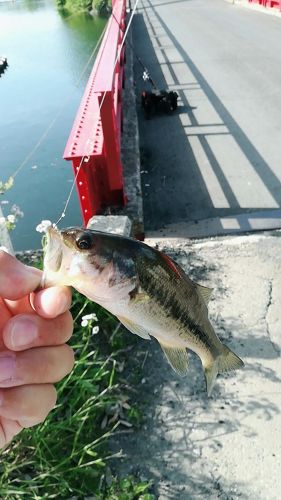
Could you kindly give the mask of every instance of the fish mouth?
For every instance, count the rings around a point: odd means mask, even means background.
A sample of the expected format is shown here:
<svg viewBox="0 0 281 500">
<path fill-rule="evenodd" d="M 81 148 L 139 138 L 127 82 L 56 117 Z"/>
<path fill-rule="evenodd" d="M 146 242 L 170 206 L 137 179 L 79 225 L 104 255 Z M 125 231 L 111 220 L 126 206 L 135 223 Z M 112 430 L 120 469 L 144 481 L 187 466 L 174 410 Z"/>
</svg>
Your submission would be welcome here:
<svg viewBox="0 0 281 500">
<path fill-rule="evenodd" d="M 51 273 L 55 273 L 59 272 L 62 264 L 63 256 L 63 240 L 61 234 L 55 227 L 52 226 L 47 229 L 45 239 L 46 237 L 46 241 L 43 249 L 44 255 L 44 271 L 41 285 L 43 289 L 46 286 L 47 278 Z"/>
</svg>

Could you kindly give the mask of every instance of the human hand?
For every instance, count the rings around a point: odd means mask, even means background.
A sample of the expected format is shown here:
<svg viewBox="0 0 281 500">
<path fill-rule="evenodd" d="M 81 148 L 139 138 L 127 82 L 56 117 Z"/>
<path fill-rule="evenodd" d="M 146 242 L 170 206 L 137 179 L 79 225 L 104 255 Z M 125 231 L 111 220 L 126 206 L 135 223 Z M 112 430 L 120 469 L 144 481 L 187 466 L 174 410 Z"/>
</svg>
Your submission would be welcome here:
<svg viewBox="0 0 281 500">
<path fill-rule="evenodd" d="M 73 328 L 72 316 L 68 310 L 71 304 L 71 293 L 67 287 L 54 287 L 34 292 L 39 287 L 42 275 L 41 271 L 24 265 L 5 252 L 0 250 L 0 447 L 2 447 L 24 428 L 33 426 L 43 421 L 54 406 L 56 401 L 56 392 L 53 384 L 58 381 L 71 371 L 74 361 L 73 351 L 65 342 L 70 338 Z"/>
</svg>

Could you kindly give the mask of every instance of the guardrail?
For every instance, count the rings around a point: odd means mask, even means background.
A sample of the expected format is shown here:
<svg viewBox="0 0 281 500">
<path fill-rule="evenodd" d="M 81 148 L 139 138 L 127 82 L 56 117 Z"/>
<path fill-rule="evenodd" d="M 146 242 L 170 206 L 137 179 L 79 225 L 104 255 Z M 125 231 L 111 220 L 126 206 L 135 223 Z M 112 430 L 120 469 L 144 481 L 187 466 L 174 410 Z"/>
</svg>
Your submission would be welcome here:
<svg viewBox="0 0 281 500">
<path fill-rule="evenodd" d="M 85 225 L 92 216 L 101 213 L 105 207 L 125 204 L 120 143 L 122 127 L 122 89 L 123 85 L 125 49 L 122 44 L 124 34 L 126 10 L 126 0 L 113 0 L 112 5 L 113 10 L 90 76 L 70 134 L 66 145 L 63 157 L 67 160 L 71 160 L 77 180 L 76 182 L 83 220 Z"/>
<path fill-rule="evenodd" d="M 280 12 L 281 10 L 281 0 L 248 0 L 248 3 L 255 3 L 265 7 L 274 8 L 279 8 Z"/>
</svg>

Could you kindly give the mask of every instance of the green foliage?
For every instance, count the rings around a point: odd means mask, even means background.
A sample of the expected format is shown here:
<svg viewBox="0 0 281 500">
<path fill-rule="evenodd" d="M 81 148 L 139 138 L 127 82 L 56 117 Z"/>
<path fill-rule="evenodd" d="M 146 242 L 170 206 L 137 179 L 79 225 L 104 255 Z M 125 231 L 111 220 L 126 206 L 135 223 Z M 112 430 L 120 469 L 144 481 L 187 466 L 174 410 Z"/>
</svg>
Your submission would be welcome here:
<svg viewBox="0 0 281 500">
<path fill-rule="evenodd" d="M 1 453 L 0 468 L 0 498 L 23 499 L 71 498 L 75 495 L 81 498 L 94 494 L 96 499 L 151 500 L 153 497 L 147 493 L 149 487 L 148 483 L 137 483 L 131 477 L 120 482 L 115 477 L 107 487 L 101 489 L 102 479 L 105 473 L 107 463 L 111 456 L 108 450 L 107 441 L 114 433 L 122 419 L 129 419 L 127 411 L 131 409 L 121 378 L 124 364 L 121 351 L 112 348 L 112 343 L 118 344 L 117 339 L 119 333 L 116 320 L 108 313 L 75 292 L 72 310 L 75 320 L 75 329 L 71 344 L 75 351 L 76 362 L 72 373 L 58 384 L 58 395 L 57 404 L 44 423 L 31 429 L 27 429 L 14 439 L 13 443 Z M 82 321 L 86 326 L 81 326 L 82 315 L 88 315 L 93 312 L 94 319 Z M 97 316 L 100 335 L 93 335 L 93 326 L 98 325 L 94 315 Z M 99 338 L 109 338 L 103 343 Z"/>
<path fill-rule="evenodd" d="M 143 482 L 136 482 L 132 476 L 128 476 L 128 477 L 121 480 L 114 480 L 110 488 L 108 488 L 106 498 L 108 500 L 155 500 L 156 496 L 148 492 L 151 487 L 151 483 Z"/>
<path fill-rule="evenodd" d="M 72 13 L 86 11 L 91 11 L 93 7 L 97 13 L 102 14 L 106 13 L 110 9 L 111 5 L 111 0 L 56 0 L 58 8 L 63 8 Z"/>
<path fill-rule="evenodd" d="M 107 13 L 110 10 L 111 4 L 112 3 L 107 0 L 93 0 L 93 6 L 97 13 L 102 15 Z"/>
<path fill-rule="evenodd" d="M 135 406 L 131 406 L 129 410 L 128 411 L 128 419 L 134 426 L 138 427 L 140 426 L 143 419 L 143 416 L 141 411 L 139 407 Z"/>
</svg>

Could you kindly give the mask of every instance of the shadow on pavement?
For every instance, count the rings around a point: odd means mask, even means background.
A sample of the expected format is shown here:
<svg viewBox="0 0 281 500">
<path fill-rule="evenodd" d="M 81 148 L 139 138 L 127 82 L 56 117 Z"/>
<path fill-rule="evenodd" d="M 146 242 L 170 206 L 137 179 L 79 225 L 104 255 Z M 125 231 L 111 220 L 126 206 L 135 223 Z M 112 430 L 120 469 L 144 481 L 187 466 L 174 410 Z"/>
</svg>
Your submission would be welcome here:
<svg viewBox="0 0 281 500">
<path fill-rule="evenodd" d="M 141 138 L 145 225 L 147 230 L 157 230 L 167 225 L 184 221 L 195 221 L 206 218 L 234 216 L 240 213 L 249 212 L 243 220 L 243 231 L 251 230 L 250 212 L 277 208 L 281 206 L 281 186 L 278 178 L 218 97 L 191 58 L 155 10 L 155 6 L 149 0 L 141 5 L 142 14 L 137 14 L 134 20 L 134 45 L 138 54 L 147 66 L 160 89 L 174 90 L 178 92 L 182 104 L 176 113 L 170 116 L 164 114 L 155 116 L 150 120 L 145 120 L 141 108 L 139 112 L 140 138 Z M 235 178 L 236 173 L 227 171 L 224 154 L 225 149 L 229 149 L 229 155 L 237 158 L 237 169 L 240 162 L 245 163 L 245 178 Z M 148 83 L 142 81 L 142 72 L 136 61 L 135 66 L 136 83 L 139 96 L 142 89 L 149 89 Z M 177 66 L 186 74 L 187 81 L 179 81 Z M 245 184 L 249 179 L 249 188 L 238 194 L 238 184 Z M 251 184 L 251 176 L 255 179 L 260 191 L 259 196 Z M 235 220 L 235 229 L 239 222 Z M 213 118 L 209 123 L 208 116 Z M 206 108 L 209 112 L 204 116 Z M 194 92 L 197 97 L 193 99 Z"/>
</svg>

